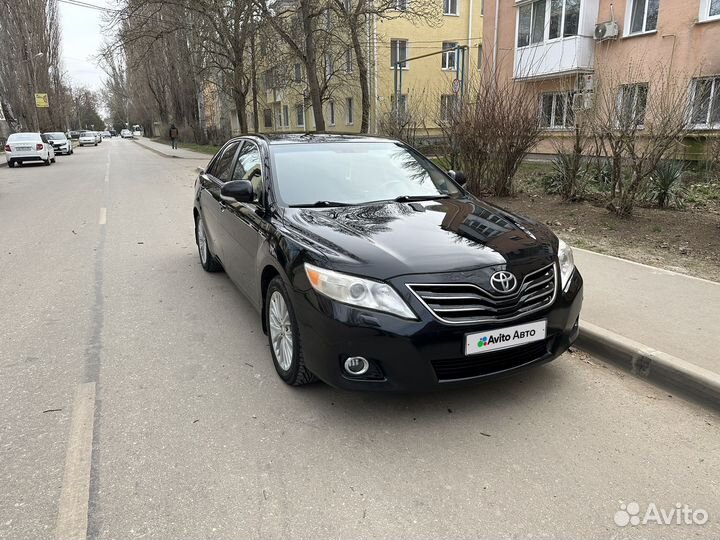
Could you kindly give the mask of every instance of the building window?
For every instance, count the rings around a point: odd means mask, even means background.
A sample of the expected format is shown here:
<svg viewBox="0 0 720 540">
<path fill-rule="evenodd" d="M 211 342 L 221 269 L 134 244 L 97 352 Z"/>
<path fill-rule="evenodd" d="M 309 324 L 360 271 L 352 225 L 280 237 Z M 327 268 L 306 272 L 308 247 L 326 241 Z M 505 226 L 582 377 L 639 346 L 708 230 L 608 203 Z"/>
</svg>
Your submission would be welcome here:
<svg viewBox="0 0 720 540">
<path fill-rule="evenodd" d="M 272 110 L 268 108 L 263 110 L 264 125 L 267 129 L 272 127 Z"/>
<path fill-rule="evenodd" d="M 481 44 L 477 45 L 478 51 L 477 68 L 478 70 L 482 69 L 483 57 L 483 49 Z"/>
<path fill-rule="evenodd" d="M 408 0 L 394 0 L 394 7 L 396 11 L 405 11 L 407 10 Z"/>
<path fill-rule="evenodd" d="M 442 42 L 442 48 L 443 52 L 441 65 L 442 69 L 454 70 L 457 66 L 457 61 L 456 63 L 457 55 L 457 42 Z"/>
<path fill-rule="evenodd" d="M 352 0 L 344 0 L 343 2 L 344 8 L 346 12 L 350 12 L 352 8 Z"/>
<path fill-rule="evenodd" d="M 547 93 L 541 95 L 541 126 L 548 128 L 570 128 L 574 126 L 574 112 L 572 108 L 574 93 L 570 92 L 561 92 L 559 93 Z"/>
<path fill-rule="evenodd" d="M 330 126 L 334 126 L 336 122 L 335 121 L 335 105 L 334 101 L 330 101 L 328 104 L 329 108 L 329 124 Z"/>
<path fill-rule="evenodd" d="M 546 0 L 535 0 L 537 1 L 520 6 L 518 12 L 518 28 L 517 47 L 524 47 L 533 44 L 542 42 L 544 38 Z"/>
<path fill-rule="evenodd" d="M 346 101 L 346 122 L 348 125 L 352 125 L 354 121 L 353 110 L 353 99 L 352 97 L 348 97 Z"/>
<path fill-rule="evenodd" d="M 404 116 L 407 112 L 407 94 L 400 94 L 399 99 L 399 112 L 396 107 L 395 100 L 396 96 L 394 94 L 391 99 L 392 101 L 392 111 L 401 113 L 399 114 Z"/>
<path fill-rule="evenodd" d="M 458 0 L 443 0 L 443 15 L 458 15 Z"/>
<path fill-rule="evenodd" d="M 289 116 L 289 109 L 288 105 L 283 105 L 282 110 L 283 122 L 283 126 L 285 127 L 289 127 L 290 123 Z"/>
<path fill-rule="evenodd" d="M 628 4 L 630 19 L 630 24 L 625 26 L 630 29 L 628 34 L 634 34 L 655 31 L 657 27 L 657 24 L 660 0 L 631 0 Z"/>
<path fill-rule="evenodd" d="M 692 82 L 692 123 L 697 127 L 720 127 L 720 76 L 709 78 L 694 79 Z"/>
<path fill-rule="evenodd" d="M 454 113 L 457 107 L 458 100 L 458 96 L 455 94 L 449 94 L 445 95 L 441 95 L 440 108 L 440 120 L 443 122 L 449 122 L 453 119 Z"/>
<path fill-rule="evenodd" d="M 326 80 L 330 79 L 334 73 L 334 59 L 331 54 L 325 54 L 325 70 Z"/>
<path fill-rule="evenodd" d="M 352 47 L 348 47 L 346 48 L 345 57 L 345 71 L 348 73 L 352 72 L 354 64 L 353 59 L 353 51 Z"/>
<path fill-rule="evenodd" d="M 302 80 L 302 67 L 300 63 L 295 63 L 294 66 L 294 82 L 299 84 Z"/>
<path fill-rule="evenodd" d="M 702 21 L 712 20 L 716 19 L 720 19 L 720 0 L 700 0 L 700 7 L 699 20 Z"/>
<path fill-rule="evenodd" d="M 648 93 L 648 83 L 640 83 L 621 86 L 618 93 L 617 105 L 618 109 L 618 118 L 620 127 L 640 126 L 644 125 Z"/>
<path fill-rule="evenodd" d="M 548 39 L 556 39 L 560 37 L 570 37 L 578 35 L 580 8 L 580 0 L 550 0 L 550 13 Z"/>
<path fill-rule="evenodd" d="M 395 67 L 396 63 L 401 62 L 400 67 L 403 69 L 407 68 L 407 64 L 405 61 L 407 58 L 407 40 L 397 39 L 391 39 L 391 67 Z"/>
<path fill-rule="evenodd" d="M 299 104 L 295 106 L 296 116 L 296 122 L 298 127 L 304 127 L 305 125 L 305 116 L 304 105 L 300 104 Z"/>
<path fill-rule="evenodd" d="M 274 88 L 275 80 L 274 73 L 275 72 L 271 69 L 264 71 L 264 85 L 266 90 L 270 90 Z"/>
</svg>

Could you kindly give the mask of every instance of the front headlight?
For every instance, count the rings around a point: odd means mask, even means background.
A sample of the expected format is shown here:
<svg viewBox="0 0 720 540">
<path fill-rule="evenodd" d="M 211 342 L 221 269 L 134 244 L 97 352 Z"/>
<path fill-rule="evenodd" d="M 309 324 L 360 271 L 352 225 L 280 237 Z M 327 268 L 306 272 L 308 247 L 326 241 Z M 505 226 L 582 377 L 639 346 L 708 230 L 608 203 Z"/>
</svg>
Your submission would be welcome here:
<svg viewBox="0 0 720 540">
<path fill-rule="evenodd" d="M 564 291 L 575 268 L 572 250 L 565 242 L 559 239 L 558 252 L 558 258 L 560 270 L 562 291 Z"/>
<path fill-rule="evenodd" d="M 392 287 L 385 283 L 362 278 L 324 269 L 305 263 L 304 265 L 307 276 L 313 288 L 318 292 L 337 301 L 356 306 L 384 312 L 408 319 L 416 319 L 417 317 Z"/>
</svg>

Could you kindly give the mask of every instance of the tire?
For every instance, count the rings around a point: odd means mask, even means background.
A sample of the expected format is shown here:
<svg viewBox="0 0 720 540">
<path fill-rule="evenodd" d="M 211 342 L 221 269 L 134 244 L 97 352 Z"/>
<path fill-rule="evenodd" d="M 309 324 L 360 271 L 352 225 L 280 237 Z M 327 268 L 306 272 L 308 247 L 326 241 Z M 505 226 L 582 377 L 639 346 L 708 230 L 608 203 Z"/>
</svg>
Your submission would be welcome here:
<svg viewBox="0 0 720 540">
<path fill-rule="evenodd" d="M 214 254 L 210 251 L 209 244 L 205 230 L 204 221 L 200 214 L 195 221 L 195 237 L 201 264 L 204 270 L 210 273 L 215 273 L 223 270 L 222 266 L 218 261 Z"/>
<path fill-rule="evenodd" d="M 97 141 L 94 145 L 96 147 L 98 145 Z"/>
<path fill-rule="evenodd" d="M 280 277 L 277 276 L 271 280 L 266 293 L 264 315 L 270 350 L 275 368 L 281 379 L 290 386 L 300 386 L 316 382 L 317 378 L 307 368 L 305 364 L 301 338 L 293 307 L 284 283 Z M 289 355 L 290 359 L 282 355 Z"/>
<path fill-rule="evenodd" d="M 54 156 L 51 160 L 51 163 L 56 163 L 56 159 Z"/>
<path fill-rule="evenodd" d="M 48 156 L 48 159 L 44 160 L 44 165 L 46 166 L 50 166 L 51 162 L 50 158 Z"/>
</svg>

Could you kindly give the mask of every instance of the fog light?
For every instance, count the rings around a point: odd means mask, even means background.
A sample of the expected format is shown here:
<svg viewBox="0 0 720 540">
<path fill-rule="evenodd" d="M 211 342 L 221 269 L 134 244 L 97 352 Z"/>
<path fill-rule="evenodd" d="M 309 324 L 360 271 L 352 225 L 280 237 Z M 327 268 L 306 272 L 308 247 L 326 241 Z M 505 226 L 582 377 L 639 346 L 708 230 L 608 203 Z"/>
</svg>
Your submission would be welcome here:
<svg viewBox="0 0 720 540">
<path fill-rule="evenodd" d="M 365 374 L 369 369 L 370 365 L 367 359 L 363 357 L 348 357 L 345 361 L 344 366 L 345 370 L 351 375 L 355 376 L 359 376 Z"/>
</svg>

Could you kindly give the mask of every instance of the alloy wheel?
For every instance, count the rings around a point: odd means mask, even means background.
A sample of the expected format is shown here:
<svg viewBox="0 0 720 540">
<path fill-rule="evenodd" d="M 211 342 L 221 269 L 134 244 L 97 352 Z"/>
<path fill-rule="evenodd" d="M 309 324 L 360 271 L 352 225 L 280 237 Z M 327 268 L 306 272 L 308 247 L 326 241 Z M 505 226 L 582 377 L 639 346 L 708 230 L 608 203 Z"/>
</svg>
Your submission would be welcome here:
<svg viewBox="0 0 720 540">
<path fill-rule="evenodd" d="M 275 356 L 278 364 L 283 371 L 288 371 L 292 365 L 293 353 L 293 337 L 292 326 L 287 305 L 281 293 L 274 290 L 270 299 L 268 310 L 268 316 L 270 338 Z"/>
</svg>

